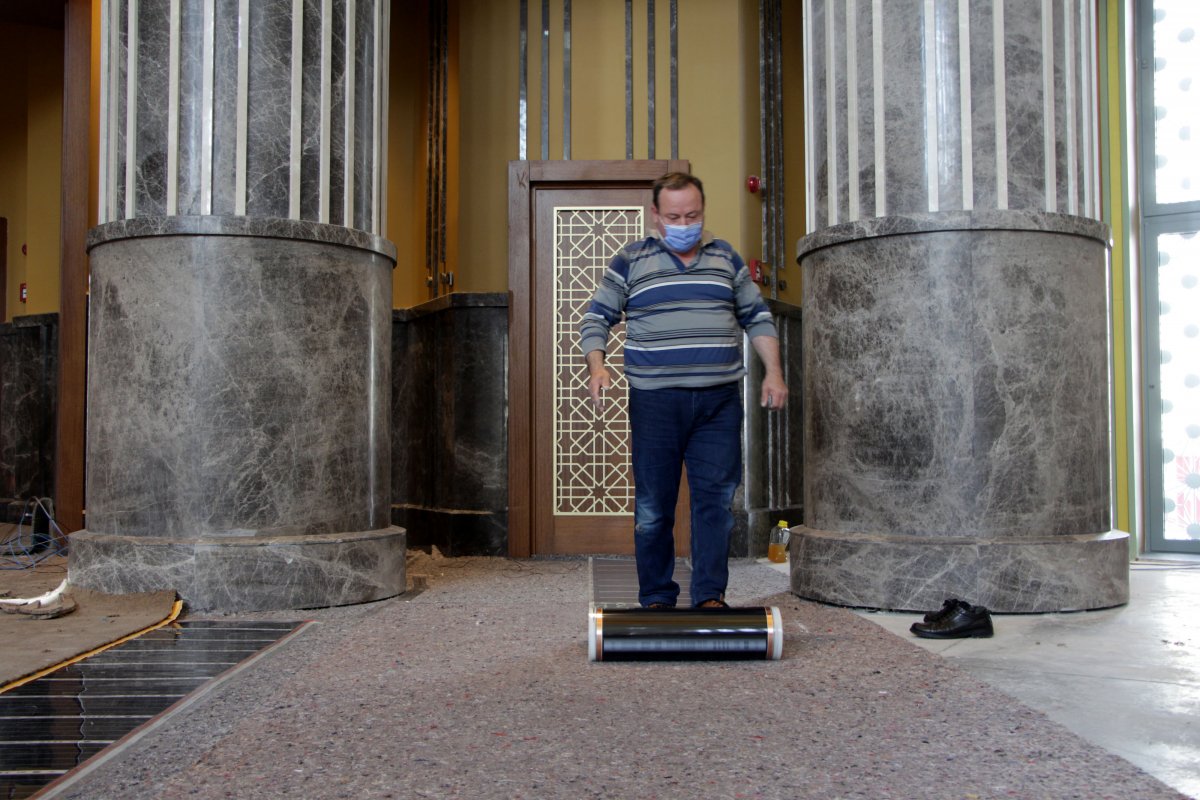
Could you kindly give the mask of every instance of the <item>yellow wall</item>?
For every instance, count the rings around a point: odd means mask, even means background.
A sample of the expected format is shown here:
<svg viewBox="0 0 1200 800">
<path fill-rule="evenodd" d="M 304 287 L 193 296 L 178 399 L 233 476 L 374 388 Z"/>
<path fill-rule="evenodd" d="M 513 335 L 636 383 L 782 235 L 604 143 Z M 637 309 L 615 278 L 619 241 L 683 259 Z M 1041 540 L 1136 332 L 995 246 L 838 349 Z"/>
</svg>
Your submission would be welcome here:
<svg viewBox="0 0 1200 800">
<path fill-rule="evenodd" d="M 623 3 L 618 8 L 605 0 L 574 0 L 572 6 L 572 158 L 582 160 L 625 159 L 626 132 L 624 84 L 625 68 L 625 29 Z M 644 142 L 646 121 L 644 114 L 634 123 L 642 128 Z M 645 38 L 645 10 L 640 18 L 643 42 Z M 561 146 L 551 154 L 560 157 Z M 666 141 L 669 148 L 669 128 Z M 669 149 L 663 153 L 669 157 Z"/>
<path fill-rule="evenodd" d="M 507 291 L 507 162 L 518 158 L 518 0 L 451 0 L 451 84 L 458 94 L 451 112 L 447 268 L 455 273 L 455 291 Z M 761 172 L 759 153 L 757 0 L 690 0 L 679 7 L 679 154 L 707 184 L 709 228 L 735 245 L 747 259 L 761 257 L 761 201 L 744 190 L 745 176 Z M 61 31 L 10 26 L 0 29 L 0 68 L 6 77 L 7 113 L 0 131 L 0 214 L 9 218 L 8 316 L 58 309 L 62 74 Z M 386 234 L 399 248 L 392 302 L 406 308 L 428 299 L 425 257 L 426 95 L 428 79 L 427 14 L 421 3 L 393 4 L 388 143 L 388 210 Z M 577 159 L 623 159 L 625 155 L 625 4 L 602 0 L 575 0 L 572 5 L 572 158 Z M 670 5 L 656 3 L 656 158 L 670 158 Z M 646 0 L 635 0 L 633 7 L 634 51 L 634 158 L 648 157 Z M 529 3 L 528 157 L 540 159 L 541 8 Z M 561 4 L 552 4 L 550 58 L 550 159 L 563 157 Z M 800 100 L 788 107 L 789 206 L 787 240 L 790 246 L 803 232 L 802 148 L 802 124 L 791 120 Z M 798 32 L 795 53 L 784 57 L 790 75 L 799 72 Z M 29 284 L 30 303 L 22 307 L 17 300 L 17 285 Z"/>
<path fill-rule="evenodd" d="M 0 216 L 7 219 L 8 226 L 6 260 L 7 267 L 5 319 L 11 319 L 14 315 L 27 313 L 17 300 L 18 285 L 25 280 L 25 259 L 21 254 L 21 246 L 26 236 L 26 109 L 27 62 L 23 41 L 27 28 L 0 25 L 0 75 L 5 76 L 5 120 L 0 126 Z"/>
<path fill-rule="evenodd" d="M 468 292 L 507 292 L 507 163 L 517 158 L 519 4 L 514 0 L 459 0 L 459 74 L 461 142 L 459 148 L 459 223 L 457 227 L 458 266 L 454 290 Z"/>
<path fill-rule="evenodd" d="M 749 260 L 761 252 L 761 204 L 743 188 L 746 175 L 759 171 L 757 1 L 691 0 L 678 7 L 679 157 L 690 160 L 693 172 L 704 180 L 708 202 L 707 227 L 733 243 Z M 459 266 L 456 291 L 507 291 L 507 163 L 519 157 L 519 5 L 517 0 L 459 0 L 459 72 L 461 99 Z M 603 0 L 575 0 L 572 4 L 571 158 L 578 160 L 626 158 L 624 4 Z M 633 158 L 648 158 L 647 8 L 645 0 L 633 2 Z M 656 72 L 655 158 L 670 159 L 670 5 L 657 2 L 655 24 Z M 563 154 L 562 23 L 561 4 L 552 4 L 550 21 L 548 157 L 559 160 Z M 532 2 L 528 6 L 528 159 L 541 159 L 541 5 Z"/>
<path fill-rule="evenodd" d="M 796 244 L 807 232 L 806 215 L 806 178 L 804 140 L 804 105 L 802 3 L 798 0 L 784 0 L 782 4 L 782 49 L 784 125 L 785 180 L 784 221 L 784 269 L 778 275 L 787 285 L 779 290 L 779 298 L 799 306 L 801 301 L 802 279 L 800 268 L 795 262 Z"/>
<path fill-rule="evenodd" d="M 58 312 L 60 299 L 63 70 L 62 31 L 34 27 L 28 40 L 29 52 L 27 138 L 26 149 L 28 166 L 26 192 L 28 254 L 26 258 L 26 277 L 29 287 L 29 301 L 25 309 L 31 314 Z"/>
<path fill-rule="evenodd" d="M 62 88 L 62 31 L 4 24 L 0 29 L 0 73 L 5 79 L 5 117 L 0 129 L 0 215 L 8 219 L 6 318 L 57 311 L 59 302 Z M 28 304 L 19 303 L 19 284 L 28 284 Z"/>
<path fill-rule="evenodd" d="M 428 80 L 427 19 L 425 11 L 414 4 L 393 4 L 391 12 L 391 37 L 389 83 L 387 178 L 387 217 L 384 233 L 398 248 L 397 265 L 393 273 L 393 307 L 409 307 L 427 299 L 425 252 L 425 205 L 424 200 L 426 160 L 425 144 L 426 86 Z"/>
</svg>

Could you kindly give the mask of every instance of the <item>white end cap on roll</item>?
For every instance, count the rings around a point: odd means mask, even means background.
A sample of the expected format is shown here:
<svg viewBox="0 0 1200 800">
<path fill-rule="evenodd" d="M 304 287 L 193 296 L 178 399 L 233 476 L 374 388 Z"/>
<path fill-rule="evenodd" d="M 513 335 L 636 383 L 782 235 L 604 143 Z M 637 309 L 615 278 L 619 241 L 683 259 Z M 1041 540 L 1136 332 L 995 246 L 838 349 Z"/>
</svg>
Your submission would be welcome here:
<svg viewBox="0 0 1200 800">
<path fill-rule="evenodd" d="M 770 609 L 772 620 L 772 627 L 774 631 L 773 644 L 773 651 L 771 655 L 771 660 L 781 660 L 783 651 L 783 630 L 781 614 L 778 607 L 771 606 Z"/>
<path fill-rule="evenodd" d="M 596 624 L 597 615 L 601 612 L 593 606 L 589 611 L 588 638 L 588 660 L 593 662 L 597 661 L 597 648 L 596 635 L 597 631 Z"/>
</svg>

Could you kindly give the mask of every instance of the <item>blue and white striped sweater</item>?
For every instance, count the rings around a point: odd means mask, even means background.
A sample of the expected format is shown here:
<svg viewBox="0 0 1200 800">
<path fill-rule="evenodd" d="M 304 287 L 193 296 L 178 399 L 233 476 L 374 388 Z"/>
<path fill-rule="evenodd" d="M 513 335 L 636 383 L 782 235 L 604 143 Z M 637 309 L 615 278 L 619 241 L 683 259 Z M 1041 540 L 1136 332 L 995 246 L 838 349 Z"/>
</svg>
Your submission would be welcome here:
<svg viewBox="0 0 1200 800">
<path fill-rule="evenodd" d="M 689 268 L 663 245 L 656 233 L 624 247 L 611 262 L 579 327 L 581 351 L 606 350 L 610 329 L 624 317 L 626 322 L 625 374 L 634 388 L 697 387 L 717 385 L 739 379 L 744 373 L 741 348 L 743 328 L 750 337 L 777 334 L 769 311 L 741 258 L 726 241 L 706 237 L 697 259 Z"/>
</svg>

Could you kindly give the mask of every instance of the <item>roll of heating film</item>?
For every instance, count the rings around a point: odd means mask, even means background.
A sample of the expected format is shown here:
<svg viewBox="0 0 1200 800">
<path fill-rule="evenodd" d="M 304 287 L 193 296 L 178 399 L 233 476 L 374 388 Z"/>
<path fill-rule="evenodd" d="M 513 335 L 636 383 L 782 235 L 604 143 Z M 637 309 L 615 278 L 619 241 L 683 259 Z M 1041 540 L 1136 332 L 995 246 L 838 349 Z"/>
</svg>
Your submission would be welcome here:
<svg viewBox="0 0 1200 800">
<path fill-rule="evenodd" d="M 667 610 L 594 608 L 589 615 L 588 654 L 591 661 L 696 660 L 779 660 L 782 656 L 782 629 L 780 612 L 775 606 L 721 609 L 673 609 Z"/>
</svg>

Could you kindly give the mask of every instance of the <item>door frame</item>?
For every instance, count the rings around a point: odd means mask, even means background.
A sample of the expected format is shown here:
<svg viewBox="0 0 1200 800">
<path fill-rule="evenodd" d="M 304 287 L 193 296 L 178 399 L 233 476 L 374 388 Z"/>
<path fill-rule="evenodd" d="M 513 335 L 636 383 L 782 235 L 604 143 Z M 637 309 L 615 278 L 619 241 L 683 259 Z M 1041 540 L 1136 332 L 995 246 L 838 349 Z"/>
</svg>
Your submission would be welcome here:
<svg viewBox="0 0 1200 800">
<path fill-rule="evenodd" d="M 533 403 L 534 397 L 532 352 L 533 300 L 532 270 L 534 225 L 533 206 L 535 190 L 542 188 L 575 188 L 625 186 L 647 188 L 658 178 L 672 171 L 689 172 L 691 167 L 686 160 L 625 160 L 531 161 L 509 161 L 508 180 L 508 270 L 509 292 L 508 346 L 509 362 L 508 385 L 508 548 L 510 557 L 530 557 L 533 553 L 535 538 L 533 507 L 535 488 L 531 479 L 534 449 Z"/>
</svg>

